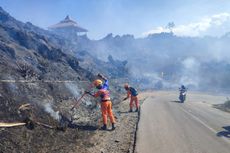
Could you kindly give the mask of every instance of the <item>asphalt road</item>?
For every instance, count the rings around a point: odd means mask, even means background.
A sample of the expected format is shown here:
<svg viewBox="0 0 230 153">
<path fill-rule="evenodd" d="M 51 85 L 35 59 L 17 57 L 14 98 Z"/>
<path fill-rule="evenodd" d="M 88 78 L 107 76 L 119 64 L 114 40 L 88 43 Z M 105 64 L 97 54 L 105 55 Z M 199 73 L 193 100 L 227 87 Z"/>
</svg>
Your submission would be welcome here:
<svg viewBox="0 0 230 153">
<path fill-rule="evenodd" d="M 206 94 L 188 93 L 187 97 L 187 101 L 183 104 L 177 102 L 178 98 L 178 92 L 154 92 L 147 95 L 148 97 L 142 105 L 141 110 L 141 116 L 138 128 L 136 150 L 137 153 L 230 153 L 230 114 L 214 108 L 213 109 L 212 104 L 223 103 L 226 99 L 226 97 L 220 96 L 213 96 Z"/>
</svg>

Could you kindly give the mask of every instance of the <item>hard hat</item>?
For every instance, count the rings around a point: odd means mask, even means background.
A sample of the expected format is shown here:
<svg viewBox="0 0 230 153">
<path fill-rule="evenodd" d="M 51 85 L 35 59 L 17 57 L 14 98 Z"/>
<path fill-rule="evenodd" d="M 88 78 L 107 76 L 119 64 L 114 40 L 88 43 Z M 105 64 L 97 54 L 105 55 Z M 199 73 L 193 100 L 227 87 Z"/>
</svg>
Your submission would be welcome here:
<svg viewBox="0 0 230 153">
<path fill-rule="evenodd" d="M 102 85 L 102 81 L 99 79 L 95 80 L 93 83 L 95 87 L 96 85 L 96 87 L 100 85 Z"/>
</svg>

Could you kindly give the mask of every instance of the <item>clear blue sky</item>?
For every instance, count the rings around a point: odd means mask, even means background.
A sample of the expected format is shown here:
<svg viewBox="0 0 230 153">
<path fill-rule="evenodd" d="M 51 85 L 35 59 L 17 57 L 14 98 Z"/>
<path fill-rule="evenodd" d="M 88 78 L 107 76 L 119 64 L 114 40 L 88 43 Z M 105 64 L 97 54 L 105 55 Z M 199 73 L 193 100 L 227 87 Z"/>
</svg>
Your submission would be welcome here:
<svg viewBox="0 0 230 153">
<path fill-rule="evenodd" d="M 172 21 L 180 27 L 174 31 L 180 31 L 177 33 L 183 33 L 183 27 L 187 25 L 194 26 L 194 23 L 198 23 L 202 22 L 202 27 L 203 25 L 204 17 L 211 18 L 217 14 L 228 13 L 224 15 L 228 19 L 222 20 L 223 16 L 220 17 L 222 22 L 229 20 L 228 15 L 230 12 L 230 0 L 0 0 L 0 6 L 8 12 L 15 18 L 24 22 L 28 21 L 40 27 L 45 28 L 60 21 L 68 14 L 79 23 L 79 25 L 89 30 L 88 36 L 93 39 L 99 39 L 105 36 L 109 33 L 113 33 L 115 35 L 132 34 L 136 37 L 142 37 L 144 32 L 145 33 L 153 30 L 154 32 L 164 27 L 168 22 Z M 218 27 L 215 26 L 210 28 L 218 31 Z M 228 28 L 226 25 L 223 27 Z"/>
</svg>

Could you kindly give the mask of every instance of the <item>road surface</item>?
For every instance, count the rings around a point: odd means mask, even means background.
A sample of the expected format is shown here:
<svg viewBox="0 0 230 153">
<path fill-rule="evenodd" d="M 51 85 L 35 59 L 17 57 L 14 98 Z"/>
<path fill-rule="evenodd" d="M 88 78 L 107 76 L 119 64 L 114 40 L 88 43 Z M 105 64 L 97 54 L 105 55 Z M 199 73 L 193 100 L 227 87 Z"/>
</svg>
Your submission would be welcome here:
<svg viewBox="0 0 230 153">
<path fill-rule="evenodd" d="M 220 96 L 216 96 L 194 93 L 188 93 L 187 100 L 184 104 L 178 103 L 178 92 L 162 92 L 154 92 L 146 96 L 148 97 L 142 105 L 141 114 L 137 135 L 136 152 L 139 153 L 230 153 L 230 114 L 214 108 L 213 109 L 212 104 L 223 103 L 226 99 L 226 97 Z"/>
</svg>

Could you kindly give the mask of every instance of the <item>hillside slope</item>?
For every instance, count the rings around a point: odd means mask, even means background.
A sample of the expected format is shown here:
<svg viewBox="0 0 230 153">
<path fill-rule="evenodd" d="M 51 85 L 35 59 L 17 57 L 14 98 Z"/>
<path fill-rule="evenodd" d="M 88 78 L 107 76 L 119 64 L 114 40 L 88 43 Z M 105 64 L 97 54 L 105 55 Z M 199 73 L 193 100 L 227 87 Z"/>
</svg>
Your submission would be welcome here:
<svg viewBox="0 0 230 153">
<path fill-rule="evenodd" d="M 96 131 L 100 125 L 100 110 L 95 110 L 95 100 L 88 96 L 85 96 L 78 107 L 71 112 L 70 109 L 76 101 L 82 95 L 85 90 L 90 90 L 89 86 L 91 81 L 96 78 L 94 74 L 99 72 L 104 69 L 99 69 L 93 72 L 82 68 L 80 62 L 87 59 L 83 58 L 71 53 L 57 45 L 57 41 L 61 38 L 52 35 L 41 29 L 34 29 L 35 27 L 27 22 L 26 24 L 16 20 L 0 7 L 0 102 L 0 123 L 27 122 L 27 126 L 22 126 L 10 128 L 0 128 L 0 135 L 1 139 L 0 146 L 0 152 L 21 152 L 25 153 L 30 152 L 74 152 L 83 153 L 92 152 L 87 149 L 96 146 L 95 141 L 91 140 L 93 136 L 100 137 Z M 113 91 L 111 95 L 114 103 L 119 103 L 121 96 L 116 90 Z M 21 112 L 18 108 L 25 104 L 30 104 L 30 109 Z M 99 66 L 104 63 L 98 60 L 95 64 L 95 59 L 91 56 L 91 64 Z M 108 72 L 113 69 L 115 73 L 118 69 L 112 68 L 112 64 L 108 64 L 110 68 L 106 70 Z M 112 89 L 119 89 L 119 87 L 110 86 Z M 128 150 L 129 145 L 124 148 Z M 135 118 L 132 123 L 135 125 Z M 132 131 L 134 127 L 129 129 Z M 28 119 L 32 120 L 29 123 Z M 116 108 L 114 111 L 117 112 Z"/>
</svg>

